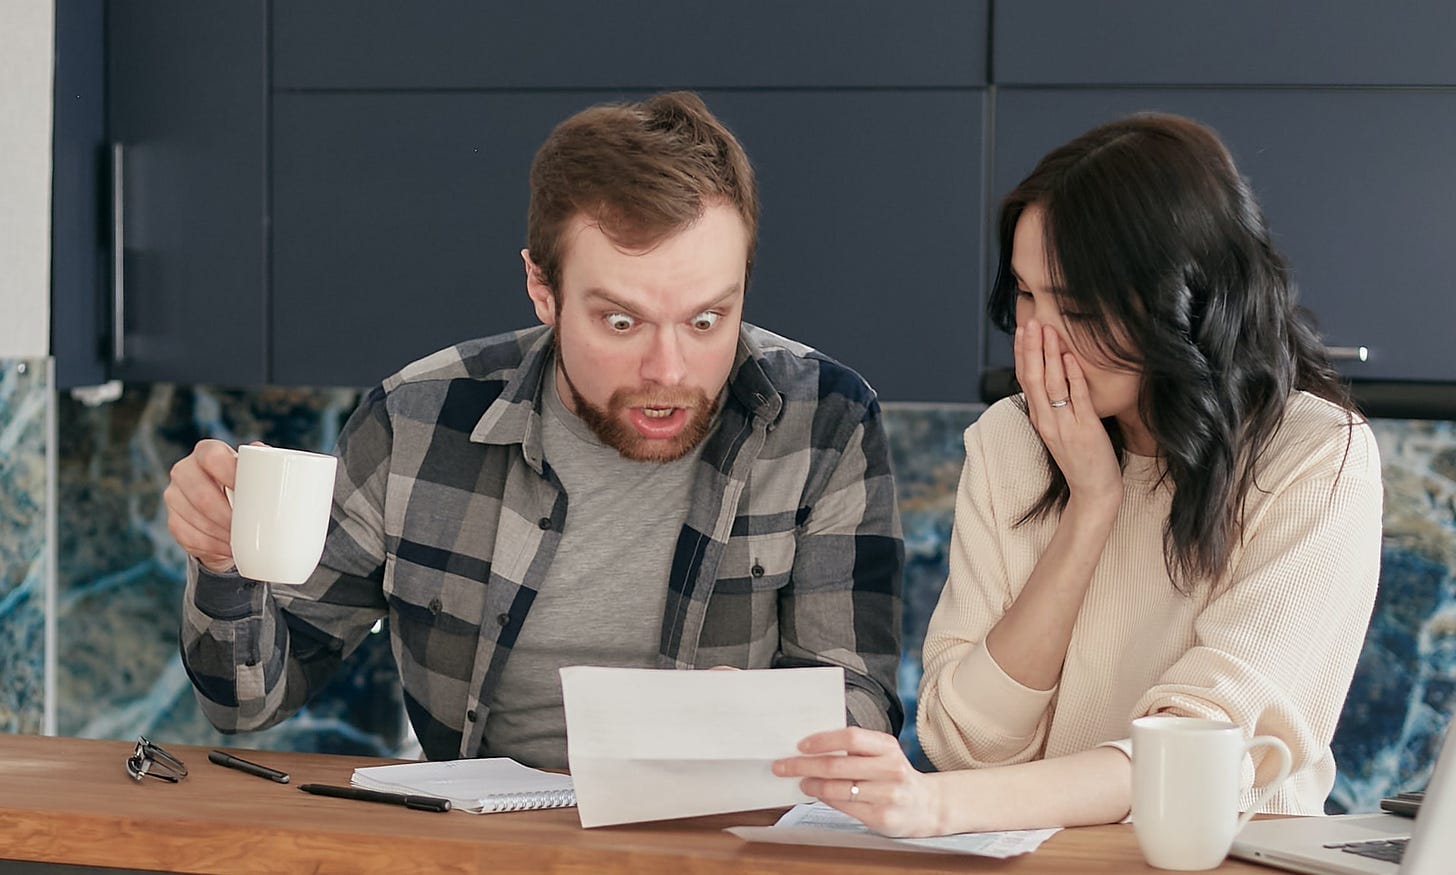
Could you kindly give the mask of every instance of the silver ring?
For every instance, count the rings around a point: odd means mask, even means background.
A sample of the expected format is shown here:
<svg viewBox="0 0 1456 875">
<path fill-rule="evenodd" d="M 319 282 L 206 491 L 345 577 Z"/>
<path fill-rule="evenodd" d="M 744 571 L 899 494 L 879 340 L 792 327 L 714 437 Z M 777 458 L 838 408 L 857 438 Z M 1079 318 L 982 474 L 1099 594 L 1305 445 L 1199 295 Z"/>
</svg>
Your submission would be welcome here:
<svg viewBox="0 0 1456 875">
<path fill-rule="evenodd" d="M 852 781 L 850 791 L 850 801 L 857 801 L 857 798 L 860 792 L 860 788 L 857 781 Z"/>
<path fill-rule="evenodd" d="M 1066 407 L 1070 402 L 1070 397 L 1069 397 L 1058 400 L 1052 401 L 1048 404 L 1052 408 L 1059 408 Z"/>
</svg>

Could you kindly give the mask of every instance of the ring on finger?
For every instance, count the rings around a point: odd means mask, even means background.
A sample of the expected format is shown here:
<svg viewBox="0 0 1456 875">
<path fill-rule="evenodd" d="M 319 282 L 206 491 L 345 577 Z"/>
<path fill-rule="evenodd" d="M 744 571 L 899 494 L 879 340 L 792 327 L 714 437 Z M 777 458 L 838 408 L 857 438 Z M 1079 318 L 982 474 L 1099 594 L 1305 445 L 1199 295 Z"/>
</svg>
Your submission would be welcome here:
<svg viewBox="0 0 1456 875">
<path fill-rule="evenodd" d="M 860 788 L 857 781 L 852 781 L 849 792 L 850 797 L 850 801 L 857 801 L 860 792 Z"/>
<path fill-rule="evenodd" d="M 1049 406 L 1056 409 L 1062 408 L 1068 406 L 1070 402 L 1070 397 L 1066 397 L 1061 399 L 1050 401 Z"/>
</svg>

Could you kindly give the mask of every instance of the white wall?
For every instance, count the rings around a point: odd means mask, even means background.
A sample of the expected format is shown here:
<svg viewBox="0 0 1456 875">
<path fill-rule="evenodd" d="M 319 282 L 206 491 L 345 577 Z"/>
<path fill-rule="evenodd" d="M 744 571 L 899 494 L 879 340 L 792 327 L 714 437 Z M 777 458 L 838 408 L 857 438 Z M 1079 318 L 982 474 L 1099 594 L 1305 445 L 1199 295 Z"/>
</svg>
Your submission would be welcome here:
<svg viewBox="0 0 1456 875">
<path fill-rule="evenodd" d="M 0 0 L 0 357 L 37 357 L 49 355 L 50 247 L 50 211 L 54 27 L 54 0 Z"/>
</svg>

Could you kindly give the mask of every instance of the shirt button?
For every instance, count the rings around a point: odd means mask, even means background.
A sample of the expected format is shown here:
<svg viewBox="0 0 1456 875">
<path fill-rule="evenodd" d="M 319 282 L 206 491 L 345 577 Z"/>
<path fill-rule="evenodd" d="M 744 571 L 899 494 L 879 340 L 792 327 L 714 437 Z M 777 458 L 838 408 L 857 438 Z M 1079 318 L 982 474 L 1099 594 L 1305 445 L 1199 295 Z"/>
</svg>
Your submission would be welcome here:
<svg viewBox="0 0 1456 875">
<path fill-rule="evenodd" d="M 477 719 L 477 714 L 476 710 L 472 709 L 467 712 L 466 717 L 468 721 L 474 723 Z"/>
<path fill-rule="evenodd" d="M 503 627 L 509 624 L 511 618 L 509 613 L 499 613 L 496 619 L 498 625 Z"/>
<path fill-rule="evenodd" d="M 539 519 L 538 524 L 539 528 L 544 531 L 550 530 L 551 526 L 551 521 L 549 517 L 543 517 Z"/>
<path fill-rule="evenodd" d="M 438 615 L 442 608 L 442 604 L 440 598 L 433 598 L 427 607 L 432 615 Z"/>
<path fill-rule="evenodd" d="M 763 576 L 765 572 L 763 567 L 759 564 L 752 565 L 751 572 L 752 576 L 756 578 Z"/>
</svg>

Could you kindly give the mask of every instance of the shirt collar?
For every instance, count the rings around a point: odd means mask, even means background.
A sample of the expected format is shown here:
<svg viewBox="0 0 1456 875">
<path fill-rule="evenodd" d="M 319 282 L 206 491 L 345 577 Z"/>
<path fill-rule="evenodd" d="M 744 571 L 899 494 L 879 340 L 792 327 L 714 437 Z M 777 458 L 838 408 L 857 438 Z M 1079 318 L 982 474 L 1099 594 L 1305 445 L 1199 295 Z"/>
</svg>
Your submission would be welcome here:
<svg viewBox="0 0 1456 875">
<path fill-rule="evenodd" d="M 549 372 L 553 360 L 554 330 L 541 327 L 539 336 L 526 348 L 520 363 L 495 401 L 490 404 L 472 431 L 472 442 L 495 445 L 521 444 L 525 459 L 538 473 L 542 472 L 543 445 L 541 431 L 541 392 L 544 378 Z"/>
</svg>

